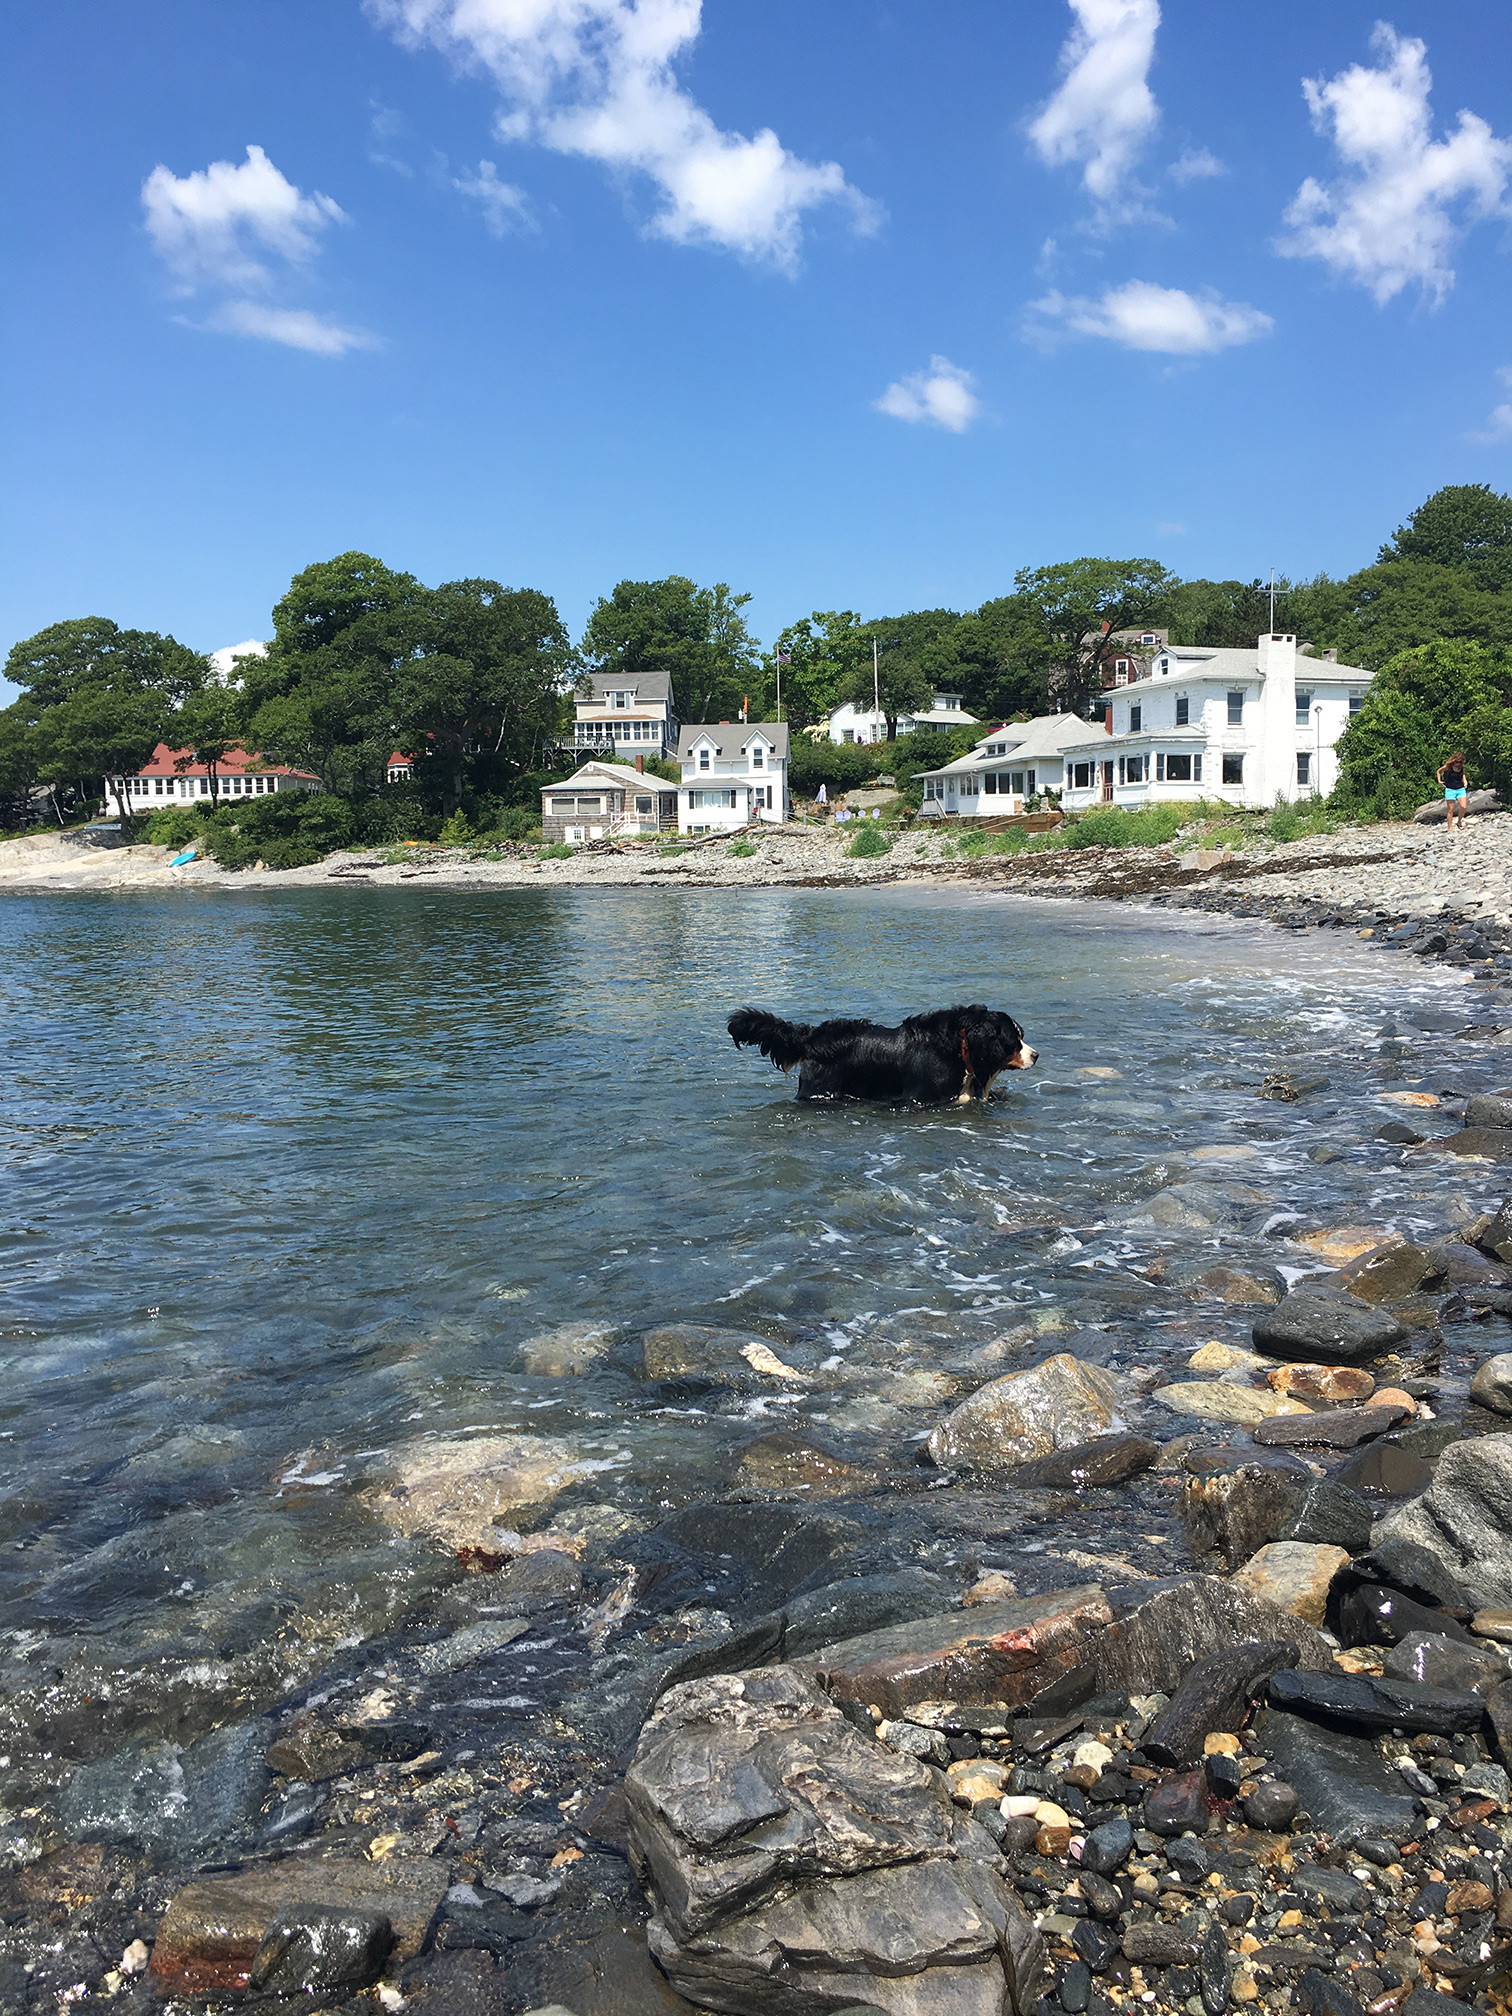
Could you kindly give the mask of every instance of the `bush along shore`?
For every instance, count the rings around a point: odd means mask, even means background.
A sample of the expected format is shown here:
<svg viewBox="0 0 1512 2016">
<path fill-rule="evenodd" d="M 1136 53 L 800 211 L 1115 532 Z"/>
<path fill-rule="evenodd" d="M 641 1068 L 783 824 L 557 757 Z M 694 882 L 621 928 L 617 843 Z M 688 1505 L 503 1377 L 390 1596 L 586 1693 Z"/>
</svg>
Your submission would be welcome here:
<svg viewBox="0 0 1512 2016">
<path fill-rule="evenodd" d="M 1275 1211 L 1238 1185 L 1264 1223 L 1228 1258 L 1179 1235 L 1212 1226 L 1223 1149 L 1121 1219 L 1102 1325 L 1055 1306 L 887 1318 L 850 1353 L 778 1313 L 744 1328 L 666 1311 L 649 1328 L 564 1321 L 521 1341 L 514 1377 L 540 1391 L 611 1378 L 643 1405 L 721 1424 L 720 1478 L 614 1489 L 569 1435 L 491 1429 L 370 1451 L 341 1487 L 343 1514 L 386 1565 L 367 1610 L 351 1555 L 323 1630 L 184 1629 L 135 1662 L 102 1646 L 93 1669 L 43 1631 L 10 1636 L 0 1681 L 5 1810 L 0 1835 L 0 2010 L 432 2012 L 660 2016 L 699 2007 L 745 2016 L 1105 2016 L 1116 2010 L 1453 2014 L 1504 2008 L 1512 1961 L 1512 1211 L 1495 1169 L 1512 1142 L 1512 1103 L 1492 1040 L 1436 1040 L 1419 1012 L 1410 1045 L 1384 1037 L 1377 1066 L 1405 1130 L 1372 1146 L 1418 1172 L 1409 1231 Z M 1256 1085 L 1268 1134 L 1315 1125 L 1327 1090 L 1300 1065 Z M 345 1463 L 311 1450 L 278 1477 L 290 1500 L 334 1486 Z M 928 1369 L 899 1372 L 889 1357 L 901 1337 L 926 1341 Z M 824 1411 L 774 1427 L 769 1407 L 820 1396 Z M 1118 1316 L 1159 1305 L 1164 1345 Z M 1084 1251 L 1106 1227 L 1047 1234 Z"/>
</svg>

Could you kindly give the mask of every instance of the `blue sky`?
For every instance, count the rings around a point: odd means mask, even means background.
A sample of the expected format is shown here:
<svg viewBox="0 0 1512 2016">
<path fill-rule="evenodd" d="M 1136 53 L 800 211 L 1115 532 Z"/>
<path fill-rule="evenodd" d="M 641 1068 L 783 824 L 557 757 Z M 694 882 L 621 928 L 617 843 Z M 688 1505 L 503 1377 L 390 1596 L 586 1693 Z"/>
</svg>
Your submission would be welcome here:
<svg viewBox="0 0 1512 2016">
<path fill-rule="evenodd" d="M 968 607 L 1009 588 L 1015 568 L 1079 554 L 1154 555 L 1185 575 L 1352 570 L 1430 490 L 1453 480 L 1512 486 L 1512 77 L 1504 0 L 1212 6 L 1211 0 L 764 0 L 237 0 L 56 0 L 10 11 L 5 163 L 12 290 L 0 644 L 68 615 L 104 614 L 209 648 L 268 633 L 269 609 L 299 566 L 356 547 L 432 581 L 480 574 L 552 592 L 573 630 L 617 579 L 677 572 L 751 591 L 758 636 L 814 608 Z"/>
</svg>

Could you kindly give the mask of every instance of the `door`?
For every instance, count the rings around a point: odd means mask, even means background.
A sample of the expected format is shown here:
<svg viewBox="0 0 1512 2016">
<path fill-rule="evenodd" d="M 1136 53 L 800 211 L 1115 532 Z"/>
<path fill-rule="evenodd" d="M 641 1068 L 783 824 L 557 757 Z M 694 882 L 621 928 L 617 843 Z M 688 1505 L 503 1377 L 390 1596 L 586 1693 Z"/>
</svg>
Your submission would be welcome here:
<svg viewBox="0 0 1512 2016">
<path fill-rule="evenodd" d="M 1114 763 L 1110 760 L 1102 763 L 1101 797 L 1102 803 L 1111 804 L 1114 798 Z"/>
</svg>

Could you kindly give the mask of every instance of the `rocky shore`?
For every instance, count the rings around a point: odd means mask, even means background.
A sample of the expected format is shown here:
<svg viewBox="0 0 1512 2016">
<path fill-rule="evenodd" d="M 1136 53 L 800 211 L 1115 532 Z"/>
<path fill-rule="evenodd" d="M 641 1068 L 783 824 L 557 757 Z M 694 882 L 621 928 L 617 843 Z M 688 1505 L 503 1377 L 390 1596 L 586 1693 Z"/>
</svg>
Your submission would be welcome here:
<svg viewBox="0 0 1512 2016">
<path fill-rule="evenodd" d="M 748 2016 L 1083 2016 L 1137 2007 L 1219 2016 L 1228 2008 L 1451 2016 L 1463 2006 L 1497 2009 L 1512 1968 L 1512 1372 L 1512 1210 L 1467 1212 L 1448 1172 L 1480 1168 L 1512 1138 L 1512 1097 L 1473 1094 L 1423 1172 L 1443 1229 L 1427 1243 L 1357 1225 L 1288 1223 L 1271 1269 L 1215 1263 L 1180 1287 L 1193 1328 L 1227 1332 L 1167 1368 L 1131 1361 L 1111 1331 L 1024 1324 L 980 1343 L 941 1333 L 937 1369 L 895 1395 L 924 1425 L 861 1454 L 845 1406 L 887 1379 L 794 1336 L 677 1322 L 634 1332 L 568 1324 L 523 1346 L 523 1370 L 560 1381 L 611 1363 L 657 1407 L 751 1403 L 751 1429 L 723 1491 L 629 1512 L 568 1438 L 513 1433 L 421 1440 L 386 1455 L 358 1487 L 362 1517 L 430 1562 L 430 1582 L 389 1623 L 298 1664 L 271 1645 L 83 1677 L 13 1645 L 3 1677 L 0 2010 L 395 2010 L 643 2016 L 704 2008 Z M 798 1389 L 828 1391 L 831 1435 L 772 1428 L 759 1403 Z M 1399 1109 L 1439 1122 L 1447 1101 L 1423 1092 Z M 329 1483 L 300 1461 L 281 1488 Z M 1283 1113 L 1313 1097 L 1299 1078 L 1280 1096 Z"/>
</svg>

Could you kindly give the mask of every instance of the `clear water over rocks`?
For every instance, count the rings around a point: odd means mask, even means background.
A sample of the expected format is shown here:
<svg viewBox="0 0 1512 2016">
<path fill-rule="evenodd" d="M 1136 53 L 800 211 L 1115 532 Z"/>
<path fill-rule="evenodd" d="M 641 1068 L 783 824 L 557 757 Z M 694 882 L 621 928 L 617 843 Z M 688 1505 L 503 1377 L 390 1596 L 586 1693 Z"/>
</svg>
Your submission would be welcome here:
<svg viewBox="0 0 1512 2016">
<path fill-rule="evenodd" d="M 191 1743 L 237 1714 L 250 1721 L 352 1649 L 447 1598 L 456 1552 L 403 1515 L 439 1445 L 507 1446 L 519 1480 L 481 1509 L 479 1532 L 554 1530 L 582 1556 L 741 1483 L 743 1451 L 776 1432 L 816 1439 L 856 1478 L 905 1473 L 954 1399 L 1061 1350 L 1135 1378 L 1116 1432 L 1172 1417 L 1140 1399 L 1211 1338 L 1246 1344 L 1257 1308 L 1194 1285 L 1217 1266 L 1274 1286 L 1328 1265 L 1288 1235 L 1345 1220 L 1430 1244 L 1500 1198 L 1493 1166 L 1438 1162 L 1376 1135 L 1393 1118 L 1447 1134 L 1456 1096 L 1500 1089 L 1512 1057 L 1454 1035 L 1479 1015 L 1464 978 L 1351 940 L 1303 941 L 1221 919 L 919 890 L 667 892 L 617 890 L 363 895 L 307 890 L 155 898 L 15 897 L 0 907 L 0 1006 L 10 1067 L 0 1091 L 4 1487 L 0 1502 L 0 1707 L 13 1753 L 109 1756 L 130 1742 Z M 785 1081 L 725 1038 L 728 1011 L 746 1000 L 800 1017 L 901 1013 L 979 999 L 1016 1013 L 1042 1058 L 983 1109 L 892 1111 L 798 1107 Z M 477 1711 L 526 1718 L 620 1627 L 610 1586 L 578 1635 L 547 1645 L 501 1628 Z M 1066 1586 L 1087 1574 L 1075 1551 L 1186 1566 L 1179 1538 L 1099 1526 L 1037 1528 L 1018 1564 L 1057 1542 Z M 1324 1082 L 1293 1104 L 1259 1096 L 1268 1077 Z M 1413 1088 L 1443 1098 L 1442 1110 L 1383 1098 Z"/>
</svg>

